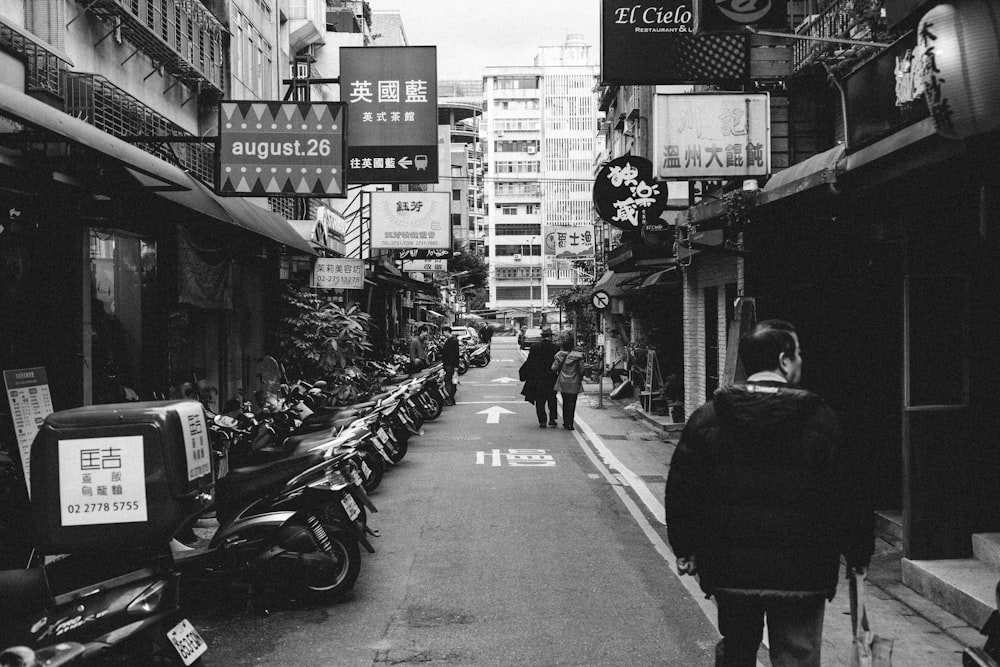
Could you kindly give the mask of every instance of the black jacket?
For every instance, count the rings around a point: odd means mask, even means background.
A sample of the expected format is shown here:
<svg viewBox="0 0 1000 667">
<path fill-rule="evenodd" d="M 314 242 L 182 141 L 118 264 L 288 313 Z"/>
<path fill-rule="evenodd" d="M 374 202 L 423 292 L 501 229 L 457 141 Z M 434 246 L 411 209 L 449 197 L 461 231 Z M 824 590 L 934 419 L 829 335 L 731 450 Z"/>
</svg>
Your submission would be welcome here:
<svg viewBox="0 0 1000 667">
<path fill-rule="evenodd" d="M 557 374 L 550 369 L 557 350 L 555 344 L 547 337 L 531 345 L 526 361 L 522 365 L 519 372 L 520 377 L 525 383 L 522 393 L 527 401 L 533 403 L 539 398 L 544 398 L 555 393 L 554 386 Z"/>
<path fill-rule="evenodd" d="M 456 367 L 459 365 L 460 355 L 459 345 L 457 337 L 453 336 L 449 336 L 444 343 L 442 349 L 442 362 L 444 365 Z"/>
<path fill-rule="evenodd" d="M 669 542 L 677 557 L 695 556 L 701 586 L 706 593 L 790 597 L 824 596 L 831 600 L 836 590 L 840 553 L 845 555 L 849 565 L 867 565 L 874 547 L 873 514 L 860 499 L 861 490 L 854 486 L 858 476 L 843 453 L 838 420 L 831 408 L 816 394 L 776 382 L 763 382 L 720 388 L 712 400 L 698 409 L 688 421 L 672 459 L 666 488 L 665 503 Z"/>
</svg>

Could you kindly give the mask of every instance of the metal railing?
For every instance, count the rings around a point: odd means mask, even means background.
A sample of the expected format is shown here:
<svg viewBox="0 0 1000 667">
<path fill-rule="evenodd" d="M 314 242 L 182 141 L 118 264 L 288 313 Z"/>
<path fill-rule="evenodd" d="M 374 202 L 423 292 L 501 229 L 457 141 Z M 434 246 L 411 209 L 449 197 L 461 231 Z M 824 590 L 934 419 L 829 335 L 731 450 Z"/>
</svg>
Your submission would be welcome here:
<svg viewBox="0 0 1000 667">
<path fill-rule="evenodd" d="M 63 58 L 48 50 L 16 28 L 0 21 L 0 49 L 6 52 L 24 59 L 27 67 L 26 76 L 26 84 L 28 92 L 45 92 L 61 98 L 63 94 L 61 74 L 67 69 L 67 63 Z"/>
<path fill-rule="evenodd" d="M 99 75 L 67 71 L 64 84 L 66 113 L 85 121 L 111 135 L 125 139 L 135 136 L 175 136 L 188 138 L 194 136 Z M 169 162 L 178 164 L 206 183 L 214 183 L 214 138 L 205 143 L 142 143 L 136 144 L 151 154 Z"/>
<path fill-rule="evenodd" d="M 806 23 L 796 30 L 797 34 L 808 36 L 862 40 L 871 38 L 870 22 L 857 8 L 857 0 L 831 0 Z M 793 40 L 793 71 L 798 72 L 812 64 L 833 58 L 839 58 L 841 54 L 849 51 L 848 46 L 833 43 L 807 40 Z"/>
</svg>

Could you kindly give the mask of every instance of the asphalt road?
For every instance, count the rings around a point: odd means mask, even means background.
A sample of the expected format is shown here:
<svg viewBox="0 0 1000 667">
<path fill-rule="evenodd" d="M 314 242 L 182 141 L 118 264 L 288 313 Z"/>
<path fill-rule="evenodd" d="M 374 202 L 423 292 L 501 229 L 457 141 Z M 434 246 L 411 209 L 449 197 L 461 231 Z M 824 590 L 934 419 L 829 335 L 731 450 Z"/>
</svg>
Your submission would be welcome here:
<svg viewBox="0 0 1000 667">
<path fill-rule="evenodd" d="M 320 606 L 291 603 L 275 605 L 266 617 L 244 611 L 239 595 L 185 600 L 191 617 L 208 643 L 207 665 L 369 665 L 390 664 L 527 665 L 710 665 L 717 635 L 708 618 L 633 517 L 578 431 L 538 428 L 532 406 L 520 399 L 517 370 L 523 358 L 511 337 L 493 341 L 494 361 L 487 368 L 471 369 L 461 380 L 457 404 L 411 439 L 407 458 L 389 473 L 372 498 L 379 510 L 369 522 L 381 532 L 374 555 L 363 553 L 362 573 L 352 594 L 339 604 Z"/>
</svg>

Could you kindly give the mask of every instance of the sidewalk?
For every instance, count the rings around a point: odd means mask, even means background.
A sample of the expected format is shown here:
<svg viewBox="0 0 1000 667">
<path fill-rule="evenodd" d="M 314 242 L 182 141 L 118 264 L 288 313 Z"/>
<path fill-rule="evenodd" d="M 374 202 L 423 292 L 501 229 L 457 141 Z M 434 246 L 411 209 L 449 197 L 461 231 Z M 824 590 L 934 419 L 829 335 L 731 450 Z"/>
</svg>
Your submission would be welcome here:
<svg viewBox="0 0 1000 667">
<path fill-rule="evenodd" d="M 878 635 L 895 640 L 893 660 L 894 667 L 944 667 L 961 664 L 961 653 L 966 646 L 981 646 L 984 639 L 977 630 L 902 584 L 900 570 L 901 551 L 899 546 L 878 538 L 869 573 L 869 615 L 873 629 Z M 660 507 L 647 507 L 651 516 L 663 518 L 662 502 L 670 460 L 682 426 L 672 424 L 670 418 L 644 414 L 635 399 L 614 401 L 608 398 L 610 383 L 605 381 L 602 410 L 598 408 L 598 384 L 587 384 L 577 406 L 577 417 L 593 430 L 621 463 L 647 487 L 648 491 L 636 494 L 639 499 L 652 497 Z M 843 577 L 836 596 L 827 607 L 824 629 L 823 667 L 844 667 L 848 665 L 852 636 L 850 625 L 847 581 Z M 766 652 L 762 651 L 761 663 L 767 666 Z M 658 520 L 661 535 L 665 538 L 665 529 Z"/>
</svg>

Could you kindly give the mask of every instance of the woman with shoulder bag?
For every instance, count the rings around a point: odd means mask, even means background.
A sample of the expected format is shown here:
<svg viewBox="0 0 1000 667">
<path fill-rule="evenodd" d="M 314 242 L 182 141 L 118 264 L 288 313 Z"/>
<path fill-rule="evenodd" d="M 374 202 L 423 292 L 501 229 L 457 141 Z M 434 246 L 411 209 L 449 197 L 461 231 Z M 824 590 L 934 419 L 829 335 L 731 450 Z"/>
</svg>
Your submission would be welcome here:
<svg viewBox="0 0 1000 667">
<path fill-rule="evenodd" d="M 555 356 L 551 369 L 557 373 L 555 385 L 555 390 L 561 394 L 563 402 L 563 427 L 568 430 L 575 430 L 573 425 L 578 394 L 584 389 L 582 384 L 586 355 L 575 343 L 573 335 L 569 334 L 562 341 L 561 350 Z"/>
</svg>

